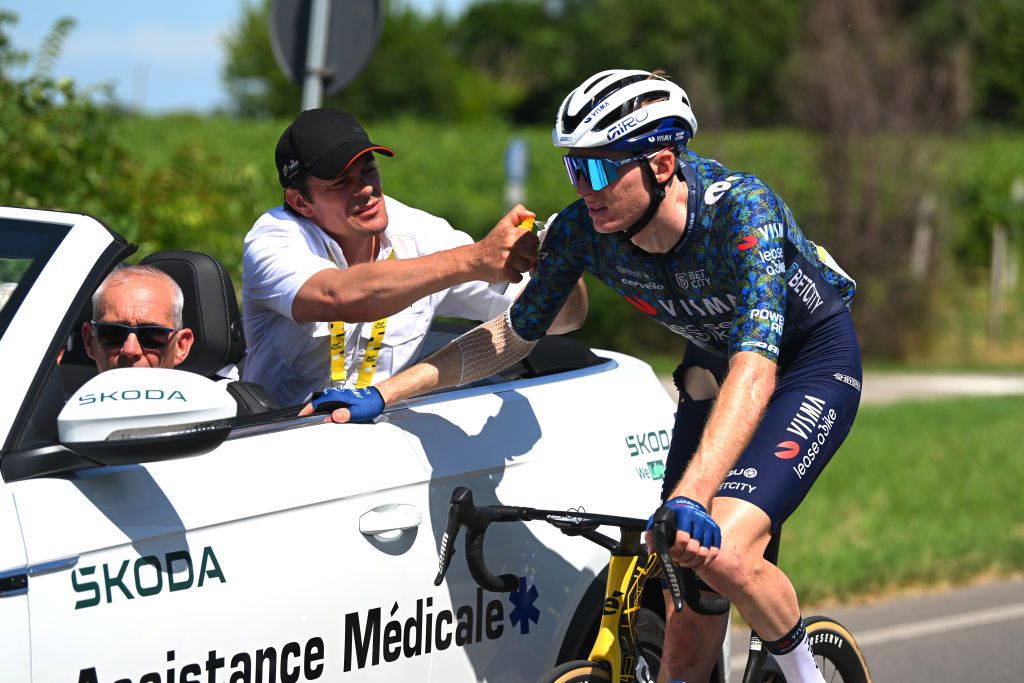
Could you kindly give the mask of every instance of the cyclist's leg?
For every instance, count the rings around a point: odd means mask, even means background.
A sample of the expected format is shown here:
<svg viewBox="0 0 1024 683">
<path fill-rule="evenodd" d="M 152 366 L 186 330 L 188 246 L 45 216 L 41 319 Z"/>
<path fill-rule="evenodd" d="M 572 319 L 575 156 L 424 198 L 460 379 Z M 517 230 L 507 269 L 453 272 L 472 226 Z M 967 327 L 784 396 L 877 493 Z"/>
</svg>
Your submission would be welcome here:
<svg viewBox="0 0 1024 683">
<path fill-rule="evenodd" d="M 673 377 L 680 396 L 663 485 L 662 500 L 673 490 L 697 446 L 726 367 L 724 359 L 718 358 L 689 343 L 683 361 L 675 372 Z M 695 613 L 686 605 L 682 612 L 676 613 L 670 594 L 666 591 L 666 630 L 658 679 L 658 683 L 667 683 L 672 680 L 707 681 L 715 664 L 728 624 L 728 615 L 702 616 Z"/>
<path fill-rule="evenodd" d="M 726 478 L 712 504 L 712 514 L 722 528 L 723 546 L 715 562 L 701 571 L 701 578 L 732 601 L 746 621 L 756 630 L 791 681 L 820 680 L 805 641 L 795 590 L 783 572 L 762 557 L 772 531 L 793 513 L 847 435 L 859 405 L 859 392 L 848 380 L 859 377 L 859 365 L 846 367 L 832 359 L 826 364 L 815 361 L 795 368 L 792 375 L 781 378 L 763 419 L 742 456 Z"/>
<path fill-rule="evenodd" d="M 772 641 L 784 637 L 800 617 L 795 591 L 785 574 L 776 566 L 764 559 L 763 553 L 771 537 L 772 522 L 765 512 L 749 502 L 737 498 L 715 497 L 712 506 L 712 514 L 722 529 L 723 545 L 719 556 L 712 565 L 700 572 L 701 578 L 729 599 L 748 623 L 764 640 Z"/>
<path fill-rule="evenodd" d="M 664 591 L 666 606 L 666 630 L 658 679 L 658 683 L 668 683 L 673 680 L 708 682 L 728 627 L 729 614 L 707 616 L 694 613 L 686 604 L 681 612 L 674 612 L 674 604 L 668 591 Z"/>
<path fill-rule="evenodd" d="M 705 581 L 736 604 L 741 613 L 766 641 L 779 640 L 798 631 L 800 609 L 791 583 L 779 569 L 762 558 L 771 533 L 795 510 L 850 429 L 859 404 L 860 359 L 858 344 L 848 315 L 831 319 L 805 341 L 794 360 L 788 363 L 762 420 L 749 445 L 721 486 L 710 511 L 722 528 L 723 548 L 717 559 L 701 573 Z M 693 620 L 693 625 L 671 624 L 667 631 L 664 656 L 684 668 L 693 662 L 697 668 L 689 680 L 702 680 L 717 649 L 702 642 L 715 632 L 709 622 Z M 695 448 L 699 434 L 679 441 Z M 677 417 L 672 451 L 683 426 Z M 689 656 L 682 651 L 689 646 L 699 651 Z"/>
<path fill-rule="evenodd" d="M 735 498 L 717 497 L 713 503 L 713 515 L 722 527 L 723 546 L 714 563 L 699 574 L 703 579 L 732 601 L 740 614 L 761 638 L 769 652 L 773 654 L 787 680 L 796 683 L 822 681 L 811 652 L 794 588 L 786 575 L 775 565 L 764 559 L 763 554 L 771 535 L 772 522 L 765 512 L 749 502 Z"/>
</svg>

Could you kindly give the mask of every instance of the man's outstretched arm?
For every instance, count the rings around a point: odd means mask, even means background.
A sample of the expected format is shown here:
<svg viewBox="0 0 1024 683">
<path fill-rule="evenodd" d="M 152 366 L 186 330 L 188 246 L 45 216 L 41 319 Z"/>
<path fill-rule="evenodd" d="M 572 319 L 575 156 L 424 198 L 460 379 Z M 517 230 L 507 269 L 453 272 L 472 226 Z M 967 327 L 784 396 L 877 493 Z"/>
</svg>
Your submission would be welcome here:
<svg viewBox="0 0 1024 683">
<path fill-rule="evenodd" d="M 326 268 L 309 278 L 298 291 L 292 305 L 292 316 L 298 322 L 313 322 L 331 320 L 345 320 L 351 322 L 373 321 L 396 313 L 429 294 L 469 281 L 482 280 L 488 282 L 517 281 L 535 265 L 539 241 L 534 234 L 517 228 L 518 224 L 535 214 L 518 205 L 505 215 L 481 241 L 415 258 L 361 263 L 345 269 Z"/>
</svg>

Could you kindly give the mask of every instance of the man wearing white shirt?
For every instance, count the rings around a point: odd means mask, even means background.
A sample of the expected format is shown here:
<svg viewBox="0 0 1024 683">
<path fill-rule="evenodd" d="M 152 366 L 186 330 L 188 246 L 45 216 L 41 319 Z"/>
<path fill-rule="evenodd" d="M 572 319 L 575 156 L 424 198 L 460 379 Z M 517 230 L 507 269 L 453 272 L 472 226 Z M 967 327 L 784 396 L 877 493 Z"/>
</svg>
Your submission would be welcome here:
<svg viewBox="0 0 1024 683">
<path fill-rule="evenodd" d="M 536 263 L 538 238 L 512 224 L 515 208 L 479 244 L 441 219 L 385 196 L 373 152 L 392 157 L 392 149 L 372 143 L 363 128 L 348 114 L 338 109 L 313 109 L 301 113 L 279 139 L 275 157 L 285 203 L 261 215 L 245 238 L 243 250 L 243 319 L 248 348 L 242 379 L 262 385 L 281 405 L 296 405 L 328 386 L 361 387 L 395 374 L 416 359 L 435 314 L 485 321 L 509 307 L 515 292 L 501 293 L 487 283 L 519 281 Z M 586 295 L 581 282 L 559 318 L 558 333 L 578 328 L 586 314 Z"/>
</svg>

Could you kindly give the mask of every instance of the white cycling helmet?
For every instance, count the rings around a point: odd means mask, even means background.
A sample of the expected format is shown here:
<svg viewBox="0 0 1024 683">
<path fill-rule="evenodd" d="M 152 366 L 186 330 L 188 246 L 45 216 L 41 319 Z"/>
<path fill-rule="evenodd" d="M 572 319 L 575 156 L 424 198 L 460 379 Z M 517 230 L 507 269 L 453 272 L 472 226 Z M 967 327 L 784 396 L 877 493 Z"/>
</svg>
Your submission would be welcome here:
<svg viewBox="0 0 1024 683">
<path fill-rule="evenodd" d="M 556 147 L 603 148 L 627 151 L 643 151 L 656 146 L 685 146 L 697 129 L 697 121 L 691 109 L 688 96 L 682 88 L 665 78 L 646 71 L 617 69 L 603 71 L 592 76 L 568 95 L 559 108 L 553 132 L 553 142 Z"/>
</svg>

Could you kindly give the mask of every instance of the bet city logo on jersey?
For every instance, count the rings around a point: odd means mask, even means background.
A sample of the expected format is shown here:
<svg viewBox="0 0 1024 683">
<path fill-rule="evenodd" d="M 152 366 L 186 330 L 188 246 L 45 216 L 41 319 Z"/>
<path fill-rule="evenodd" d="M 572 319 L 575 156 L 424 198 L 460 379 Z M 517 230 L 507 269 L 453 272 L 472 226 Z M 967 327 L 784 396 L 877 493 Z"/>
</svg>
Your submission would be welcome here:
<svg viewBox="0 0 1024 683">
<path fill-rule="evenodd" d="M 831 408 L 826 409 L 826 403 L 823 399 L 806 394 L 797 411 L 791 419 L 786 431 L 795 435 L 797 439 L 783 441 L 776 445 L 775 456 L 783 460 L 793 460 L 802 455 L 791 467 L 798 479 L 802 479 L 812 467 L 833 429 L 837 416 L 835 409 Z"/>
</svg>

